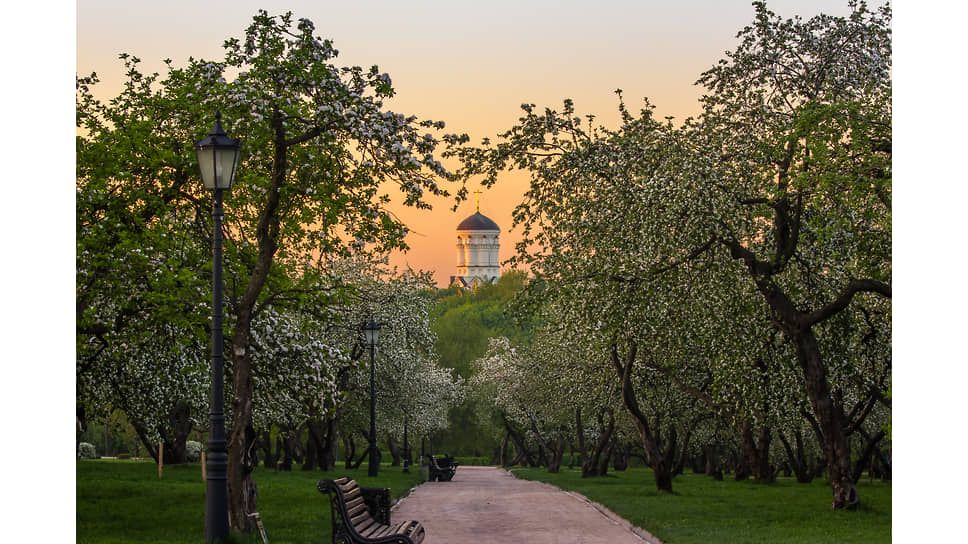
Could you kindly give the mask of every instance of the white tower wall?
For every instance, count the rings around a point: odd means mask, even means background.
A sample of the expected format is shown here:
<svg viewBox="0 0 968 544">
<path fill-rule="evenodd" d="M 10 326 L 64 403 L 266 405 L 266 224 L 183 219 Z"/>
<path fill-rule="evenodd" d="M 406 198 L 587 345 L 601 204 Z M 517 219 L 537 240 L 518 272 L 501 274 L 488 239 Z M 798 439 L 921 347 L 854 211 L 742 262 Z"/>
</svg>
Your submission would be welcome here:
<svg viewBox="0 0 968 544">
<path fill-rule="evenodd" d="M 499 241 L 500 230 L 495 229 L 481 230 L 458 230 L 458 251 L 457 274 L 468 285 L 495 281 L 500 276 Z"/>
</svg>

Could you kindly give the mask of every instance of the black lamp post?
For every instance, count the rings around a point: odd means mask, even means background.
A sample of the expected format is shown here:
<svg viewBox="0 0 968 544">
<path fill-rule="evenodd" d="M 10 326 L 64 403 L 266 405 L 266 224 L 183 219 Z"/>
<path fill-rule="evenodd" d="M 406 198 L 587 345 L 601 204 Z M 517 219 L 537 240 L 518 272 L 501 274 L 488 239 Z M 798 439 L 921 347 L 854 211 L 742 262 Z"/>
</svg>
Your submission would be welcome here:
<svg viewBox="0 0 968 544">
<path fill-rule="evenodd" d="M 370 420 L 369 443 L 369 459 L 368 476 L 373 477 L 378 476 L 379 465 L 378 460 L 379 453 L 376 441 L 375 420 L 375 382 L 374 359 L 374 350 L 380 334 L 380 325 L 375 322 L 372 317 L 365 326 L 364 330 L 370 351 Z"/>
<path fill-rule="evenodd" d="M 216 112 L 216 124 L 205 138 L 195 143 L 195 150 L 205 188 L 214 191 L 213 220 L 213 286 L 211 394 L 210 431 L 207 445 L 206 470 L 207 487 L 206 500 L 205 537 L 207 541 L 225 541 L 229 534 L 227 479 L 227 446 L 223 400 L 224 396 L 223 363 L 222 296 L 222 191 L 231 189 L 242 143 L 228 137 L 222 127 L 220 112 Z"/>
</svg>

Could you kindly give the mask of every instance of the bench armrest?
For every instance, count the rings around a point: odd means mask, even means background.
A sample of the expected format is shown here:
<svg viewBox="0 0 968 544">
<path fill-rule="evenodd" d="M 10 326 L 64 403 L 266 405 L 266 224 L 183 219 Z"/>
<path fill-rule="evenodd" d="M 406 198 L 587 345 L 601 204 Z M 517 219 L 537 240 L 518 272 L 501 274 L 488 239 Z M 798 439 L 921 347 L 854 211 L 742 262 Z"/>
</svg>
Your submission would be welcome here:
<svg viewBox="0 0 968 544">
<path fill-rule="evenodd" d="M 360 487 L 361 493 L 368 512 L 379 524 L 390 525 L 390 517 L 391 497 L 389 488 L 380 488 Z"/>
</svg>

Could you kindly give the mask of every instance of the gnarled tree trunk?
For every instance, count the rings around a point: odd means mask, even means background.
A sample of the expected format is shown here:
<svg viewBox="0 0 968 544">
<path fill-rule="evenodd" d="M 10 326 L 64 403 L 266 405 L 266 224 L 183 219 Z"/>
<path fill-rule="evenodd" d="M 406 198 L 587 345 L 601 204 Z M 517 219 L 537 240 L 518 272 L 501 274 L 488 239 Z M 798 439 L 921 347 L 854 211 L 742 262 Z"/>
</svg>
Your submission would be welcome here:
<svg viewBox="0 0 968 544">
<path fill-rule="evenodd" d="M 659 442 L 659 428 L 653 429 L 648 419 L 639 407 L 631 379 L 631 373 L 636 358 L 637 346 L 633 341 L 623 364 L 618 355 L 617 346 L 613 345 L 611 349 L 611 359 L 622 384 L 622 391 L 623 401 L 632 418 L 641 439 L 648 465 L 653 469 L 657 490 L 672 493 L 672 463 L 675 450 L 675 429 L 671 427 L 667 443 L 667 448 L 662 448 Z"/>
<path fill-rule="evenodd" d="M 582 478 L 600 476 L 606 474 L 602 470 L 601 458 L 611 440 L 614 430 L 614 415 L 611 409 L 605 408 L 598 415 L 599 427 L 603 429 L 598 441 L 590 454 L 585 450 L 580 410 L 576 414 L 576 422 L 580 438 L 580 445 L 582 460 Z M 607 424 L 605 422 L 605 415 L 609 416 Z M 605 467 L 607 470 L 607 461 Z"/>
<path fill-rule="evenodd" d="M 768 426 L 761 426 L 758 432 L 758 440 L 754 438 L 753 425 L 747 420 L 743 420 L 740 425 L 740 431 L 742 443 L 742 456 L 745 460 L 745 465 L 754 479 L 761 482 L 770 482 L 775 481 L 775 473 L 770 463 L 769 455 L 770 445 L 772 439 L 770 430 Z"/>
<path fill-rule="evenodd" d="M 236 319 L 232 337 L 233 420 L 232 431 L 228 441 L 228 465 L 227 476 L 230 529 L 249 532 L 258 528 L 251 514 L 256 513 L 257 488 L 251 476 L 253 464 L 245 432 L 252 425 L 253 407 L 252 359 L 249 350 L 251 342 L 251 327 L 256 303 L 266 283 L 278 247 L 277 242 L 280 230 L 279 206 L 281 189 L 285 183 L 288 170 L 288 146 L 282 113 L 275 112 L 272 119 L 273 135 L 273 167 L 270 186 L 266 192 L 265 203 L 256 228 L 258 253 L 242 298 L 237 307 Z"/>
</svg>

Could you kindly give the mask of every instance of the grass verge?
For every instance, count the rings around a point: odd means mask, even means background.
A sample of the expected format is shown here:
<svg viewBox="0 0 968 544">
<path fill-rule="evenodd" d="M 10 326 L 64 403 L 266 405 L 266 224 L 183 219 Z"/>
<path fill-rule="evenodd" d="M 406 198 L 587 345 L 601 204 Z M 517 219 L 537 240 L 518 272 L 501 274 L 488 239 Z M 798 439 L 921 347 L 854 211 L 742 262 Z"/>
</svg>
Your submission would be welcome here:
<svg viewBox="0 0 968 544">
<path fill-rule="evenodd" d="M 799 484 L 791 479 L 780 479 L 771 485 L 753 482 L 716 481 L 706 475 L 688 474 L 677 476 L 673 483 L 674 494 L 657 493 L 651 469 L 637 469 L 610 473 L 606 477 L 582 479 L 578 470 L 563 470 L 557 474 L 550 474 L 542 469 L 513 469 L 512 473 L 523 479 L 542 481 L 583 495 L 609 509 L 636 526 L 645 529 L 667 544 L 749 543 L 778 544 L 830 543 L 857 544 L 889 543 L 891 539 L 891 483 L 861 481 L 858 486 L 862 501 L 860 509 L 850 512 L 830 510 L 831 492 L 829 483 L 818 479 L 810 484 Z"/>
<path fill-rule="evenodd" d="M 206 484 L 201 477 L 201 466 L 197 464 L 165 467 L 162 479 L 158 478 L 157 465 L 149 461 L 105 460 L 78 460 L 76 471 L 76 541 L 81 544 L 160 543 L 204 543 L 204 528 Z M 258 509 L 270 543 L 331 543 L 331 519 L 328 499 L 316 489 L 317 480 L 348 475 L 365 487 L 389 487 L 394 501 L 404 496 L 421 481 L 419 467 L 414 467 L 409 474 L 403 474 L 400 467 L 382 466 L 378 478 L 368 478 L 365 464 L 360 470 L 346 470 L 340 467 L 331 472 L 307 471 L 278 472 L 260 468 L 253 475 L 258 488 Z M 261 537 L 257 534 L 236 537 L 236 542 L 261 544 Z"/>
</svg>

